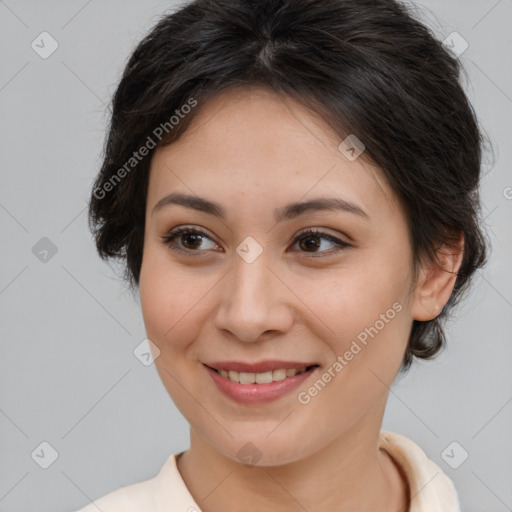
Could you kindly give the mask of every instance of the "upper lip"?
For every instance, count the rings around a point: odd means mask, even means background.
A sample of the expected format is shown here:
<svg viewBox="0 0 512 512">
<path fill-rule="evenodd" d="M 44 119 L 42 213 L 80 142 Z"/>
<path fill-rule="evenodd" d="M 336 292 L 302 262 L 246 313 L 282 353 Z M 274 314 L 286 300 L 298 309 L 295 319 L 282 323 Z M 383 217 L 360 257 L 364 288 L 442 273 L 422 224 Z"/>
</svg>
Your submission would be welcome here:
<svg viewBox="0 0 512 512">
<path fill-rule="evenodd" d="M 239 361 L 219 361 L 208 363 L 204 363 L 205 365 L 217 370 L 235 371 L 249 373 L 261 373 L 279 369 L 293 369 L 291 368 L 299 369 L 311 366 L 319 366 L 315 363 L 311 362 L 287 361 L 273 360 L 266 360 L 255 363 L 247 363 Z"/>
</svg>

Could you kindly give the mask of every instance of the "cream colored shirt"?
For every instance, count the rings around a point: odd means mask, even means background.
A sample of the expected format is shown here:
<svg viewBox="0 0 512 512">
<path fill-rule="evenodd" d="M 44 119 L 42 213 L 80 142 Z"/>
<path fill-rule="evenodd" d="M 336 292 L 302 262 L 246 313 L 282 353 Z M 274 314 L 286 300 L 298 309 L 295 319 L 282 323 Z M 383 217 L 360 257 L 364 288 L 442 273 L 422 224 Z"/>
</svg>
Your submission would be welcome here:
<svg viewBox="0 0 512 512">
<path fill-rule="evenodd" d="M 452 482 L 436 463 L 429 459 L 421 448 L 407 437 L 388 431 L 380 431 L 380 445 L 402 468 L 407 478 L 412 502 L 408 512 L 460 512 L 460 506 L 457 494 Z M 178 471 L 176 459 L 179 454 L 173 454 L 167 460 L 157 475 L 150 479 L 132 484 L 111 492 L 76 512 L 201 512 L 199 505 L 195 502 Z"/>
</svg>

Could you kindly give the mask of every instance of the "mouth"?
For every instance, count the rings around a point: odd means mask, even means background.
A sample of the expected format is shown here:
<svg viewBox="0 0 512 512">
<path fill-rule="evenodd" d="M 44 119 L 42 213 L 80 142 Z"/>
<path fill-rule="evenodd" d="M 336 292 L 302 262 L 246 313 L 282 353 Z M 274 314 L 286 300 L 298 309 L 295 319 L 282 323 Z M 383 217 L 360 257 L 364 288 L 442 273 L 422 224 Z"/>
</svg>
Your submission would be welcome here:
<svg viewBox="0 0 512 512">
<path fill-rule="evenodd" d="M 296 367 L 287 368 L 281 367 L 260 372 L 243 371 L 239 371 L 231 369 L 221 369 L 204 364 L 209 368 L 222 377 L 231 381 L 232 382 L 244 385 L 257 384 L 268 384 L 274 382 L 278 382 L 310 371 L 319 366 L 318 364 L 304 365 L 296 365 Z M 290 362 L 286 364 L 282 364 L 282 366 L 289 366 Z"/>
<path fill-rule="evenodd" d="M 320 365 L 300 362 L 267 361 L 257 364 L 250 364 L 238 362 L 228 362 L 203 364 L 216 387 L 220 391 L 228 398 L 238 403 L 251 406 L 267 403 L 289 395 L 300 386 L 316 372 Z"/>
</svg>

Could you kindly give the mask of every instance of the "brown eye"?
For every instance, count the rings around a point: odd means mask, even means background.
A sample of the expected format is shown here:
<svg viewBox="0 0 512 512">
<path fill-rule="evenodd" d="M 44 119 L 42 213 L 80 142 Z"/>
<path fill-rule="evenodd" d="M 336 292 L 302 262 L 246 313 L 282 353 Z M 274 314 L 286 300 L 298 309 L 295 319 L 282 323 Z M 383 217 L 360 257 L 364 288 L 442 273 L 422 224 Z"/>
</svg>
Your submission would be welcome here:
<svg viewBox="0 0 512 512">
<path fill-rule="evenodd" d="M 303 252 L 314 254 L 318 253 L 323 254 L 331 255 L 336 253 L 351 246 L 351 245 L 328 234 L 317 230 L 309 229 L 299 234 L 294 240 L 294 243 L 299 245 Z M 322 245 L 321 240 L 326 240 L 335 246 L 332 250 L 317 251 Z"/>
<path fill-rule="evenodd" d="M 211 240 L 211 238 L 203 232 L 192 228 L 185 227 L 173 230 L 166 235 L 162 237 L 162 242 L 171 249 L 178 252 L 199 253 L 204 251 L 198 249 L 205 240 Z M 215 242 L 214 245 L 216 247 Z"/>
<path fill-rule="evenodd" d="M 200 235 L 193 233 L 183 233 L 179 236 L 181 236 L 181 240 L 187 249 L 197 249 L 198 242 L 200 244 L 202 240 Z M 190 246 L 186 245 L 190 243 L 191 244 Z"/>
<path fill-rule="evenodd" d="M 329 234 L 317 230 L 309 229 L 297 235 L 294 241 L 294 245 L 298 245 L 300 249 L 299 252 L 309 253 L 314 257 L 323 256 L 324 254 L 328 256 L 335 254 L 346 248 L 351 247 L 351 245 Z M 217 246 L 207 234 L 199 230 L 187 227 L 182 227 L 171 231 L 166 235 L 162 237 L 162 242 L 167 246 L 174 251 L 182 253 L 187 253 L 194 256 L 199 255 L 205 251 L 200 249 L 202 243 L 209 240 L 214 244 L 210 249 L 215 249 Z M 333 246 L 331 249 L 321 250 L 322 246 L 322 241 L 326 241 Z"/>
<path fill-rule="evenodd" d="M 301 248 L 303 248 L 307 251 L 319 248 L 321 244 L 319 241 L 319 237 L 309 236 L 305 236 L 307 237 L 302 237 L 299 241 Z"/>
</svg>

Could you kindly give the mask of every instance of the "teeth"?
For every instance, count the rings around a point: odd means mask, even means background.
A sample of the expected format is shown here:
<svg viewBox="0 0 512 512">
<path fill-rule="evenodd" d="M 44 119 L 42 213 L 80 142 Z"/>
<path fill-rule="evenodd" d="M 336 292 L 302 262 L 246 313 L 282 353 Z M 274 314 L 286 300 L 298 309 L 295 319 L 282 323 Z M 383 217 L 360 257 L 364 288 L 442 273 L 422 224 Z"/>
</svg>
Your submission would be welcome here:
<svg viewBox="0 0 512 512">
<path fill-rule="evenodd" d="M 305 372 L 306 368 L 300 369 L 278 369 L 271 371 L 259 373 L 241 372 L 221 370 L 219 372 L 221 376 L 229 379 L 234 382 L 244 384 L 254 384 L 252 383 L 262 384 L 279 381 L 292 376 Z"/>
<path fill-rule="evenodd" d="M 284 369 L 276 369 L 278 370 L 273 370 L 271 373 L 272 377 L 272 381 L 278 381 L 282 380 L 286 378 L 286 370 Z"/>
</svg>

